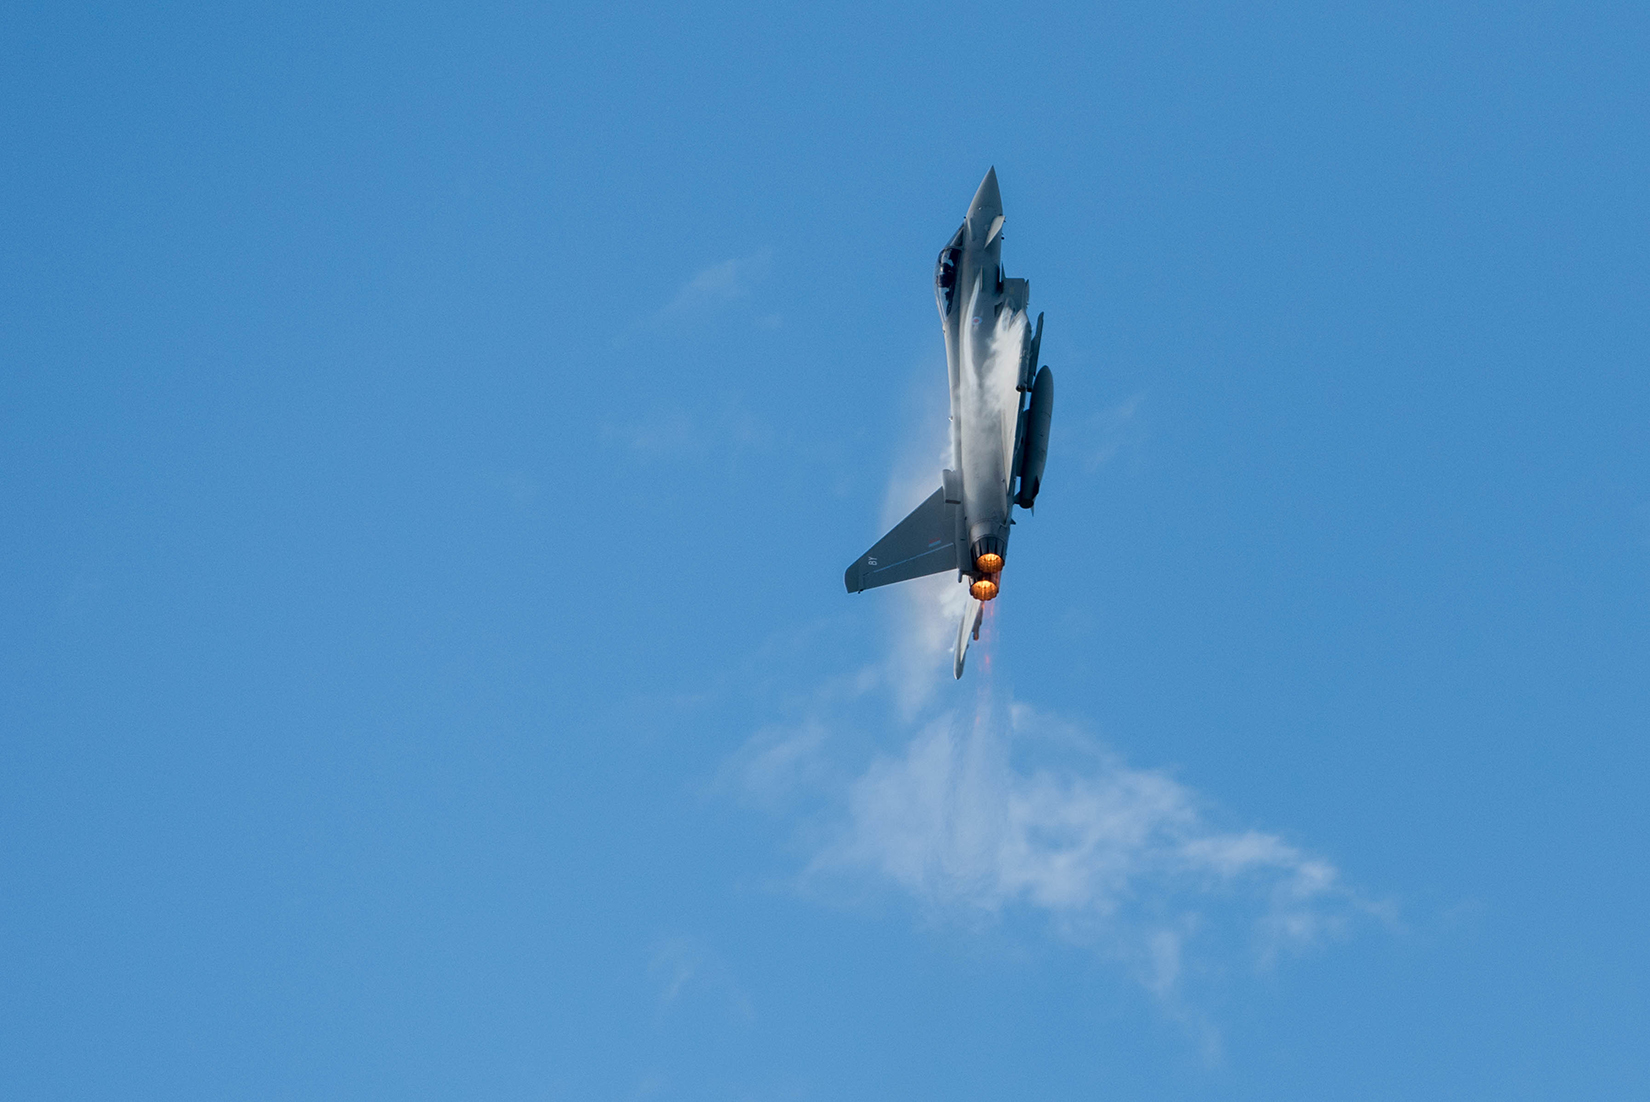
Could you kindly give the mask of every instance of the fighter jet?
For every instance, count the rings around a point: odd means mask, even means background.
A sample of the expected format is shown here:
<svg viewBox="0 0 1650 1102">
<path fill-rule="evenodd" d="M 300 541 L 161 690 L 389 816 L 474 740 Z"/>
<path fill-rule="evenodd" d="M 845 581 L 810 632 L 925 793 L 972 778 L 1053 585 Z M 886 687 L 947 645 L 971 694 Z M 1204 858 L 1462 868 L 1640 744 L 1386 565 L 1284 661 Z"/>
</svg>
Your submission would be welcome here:
<svg viewBox="0 0 1650 1102">
<path fill-rule="evenodd" d="M 958 630 L 953 675 L 960 679 L 970 638 L 977 638 L 985 603 L 999 596 L 1015 505 L 1030 511 L 1039 492 L 1046 459 L 1053 400 L 1052 373 L 1038 365 L 1044 318 L 1039 313 L 1034 327 L 1028 323 L 1029 281 L 1005 277 L 1001 261 L 1004 215 L 994 167 L 979 185 L 961 227 L 939 254 L 935 274 L 935 292 L 946 347 L 950 392 L 951 467 L 941 472 L 941 487 L 846 570 L 845 583 L 850 593 L 954 569 L 969 584 L 970 602 Z"/>
</svg>

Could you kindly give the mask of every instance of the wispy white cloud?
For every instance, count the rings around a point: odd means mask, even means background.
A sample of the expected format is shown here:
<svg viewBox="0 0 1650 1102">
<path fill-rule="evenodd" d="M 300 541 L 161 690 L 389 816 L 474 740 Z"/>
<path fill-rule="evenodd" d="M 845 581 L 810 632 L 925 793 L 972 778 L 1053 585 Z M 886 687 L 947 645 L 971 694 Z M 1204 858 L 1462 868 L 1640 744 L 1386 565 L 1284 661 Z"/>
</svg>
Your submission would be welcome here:
<svg viewBox="0 0 1650 1102">
<path fill-rule="evenodd" d="M 655 324 L 693 316 L 749 297 L 755 286 L 765 279 L 770 268 L 771 253 L 765 250 L 748 257 L 727 259 L 702 270 L 689 279 L 654 317 Z M 761 323 L 770 328 L 779 322 L 775 315 L 765 315 Z"/>
<path fill-rule="evenodd" d="M 1071 724 L 1022 703 L 998 704 L 985 683 L 972 710 L 951 711 L 930 718 L 891 750 L 876 752 L 855 771 L 833 759 L 832 730 L 816 716 L 791 730 L 765 730 L 734 758 L 729 773 L 754 802 L 773 811 L 797 804 L 799 794 L 824 795 L 829 810 L 801 826 L 811 848 L 797 883 L 812 892 L 890 888 L 912 900 L 930 919 L 953 920 L 964 926 L 1040 917 L 1048 932 L 1112 958 L 1168 1006 L 1180 1005 L 1188 974 L 1226 971 L 1234 962 L 1265 970 L 1283 953 L 1304 950 L 1345 932 L 1356 918 L 1377 911 L 1346 886 L 1333 863 L 1271 833 L 1220 825 L 1198 793 L 1162 771 L 1134 767 Z"/>
<path fill-rule="evenodd" d="M 750 999 L 721 956 L 697 939 L 684 936 L 674 936 L 662 940 L 654 946 L 650 957 L 649 972 L 658 985 L 660 1007 L 669 1007 L 697 993 L 721 1004 L 739 1018 L 750 1021 L 754 1016 Z"/>
<path fill-rule="evenodd" d="M 1020 909 L 1044 915 L 1058 934 L 1122 958 L 1146 987 L 1166 997 L 1179 986 L 1186 948 L 1200 932 L 1216 941 L 1218 924 L 1243 928 L 1253 963 L 1266 966 L 1281 950 L 1306 947 L 1341 929 L 1361 907 L 1333 865 L 1267 832 L 1221 828 L 1210 820 L 1195 792 L 1160 771 L 1136 768 L 1082 736 L 1073 726 L 1025 705 L 995 706 L 988 686 L 972 713 L 949 713 L 931 721 L 895 754 L 879 754 L 846 788 L 846 810 L 833 837 L 814 857 L 807 876 L 869 876 L 902 890 L 932 912 L 976 919 Z"/>
<path fill-rule="evenodd" d="M 930 919 L 977 925 L 1030 922 L 1054 936 L 1116 961 L 1171 1013 L 1203 1031 L 1206 1046 L 1217 1045 L 1216 1034 L 1188 1009 L 1187 991 L 1198 980 L 1239 968 L 1268 969 L 1284 954 L 1323 944 L 1380 910 L 1349 887 L 1334 863 L 1273 832 L 1236 826 L 1189 786 L 1160 770 L 1133 766 L 1086 733 L 1081 724 L 1042 711 L 992 685 L 990 616 L 964 686 L 951 681 L 950 650 L 967 592 L 949 575 L 904 583 L 884 601 L 895 617 L 886 658 L 860 674 L 859 694 L 825 699 L 799 723 L 757 734 L 724 767 L 722 777 L 754 804 L 791 818 L 804 855 L 796 886 L 811 893 L 891 891 L 910 900 Z M 892 523 L 933 490 L 950 448 L 920 435 L 890 483 L 883 520 Z M 1143 399 L 1139 395 L 1089 421 L 1099 428 L 1095 463 L 1108 460 Z"/>
<path fill-rule="evenodd" d="M 724 791 L 731 791 L 767 809 L 776 809 L 803 790 L 817 787 L 825 781 L 824 745 L 829 733 L 817 717 L 810 717 L 794 728 L 775 726 L 762 729 L 722 765 L 716 787 Z"/>
<path fill-rule="evenodd" d="M 1074 459 L 1084 472 L 1091 475 L 1130 449 L 1138 448 L 1145 441 L 1146 427 L 1142 414 L 1146 401 L 1146 392 L 1139 392 L 1094 413 L 1072 426 L 1068 444 L 1061 445 L 1062 458 Z M 1053 440 L 1059 443 L 1061 434 L 1051 434 Z"/>
<path fill-rule="evenodd" d="M 601 426 L 603 442 L 624 448 L 641 459 L 658 460 L 698 457 L 713 453 L 729 456 L 768 449 L 776 444 L 777 434 L 765 420 L 747 408 L 737 396 L 730 396 L 715 409 L 658 408 L 643 416 L 623 423 L 608 422 Z"/>
<path fill-rule="evenodd" d="M 757 290 L 766 280 L 771 268 L 771 252 L 765 249 L 749 256 L 729 258 L 699 270 L 677 289 L 662 306 L 638 314 L 630 324 L 615 332 L 611 338 L 612 348 L 624 348 L 649 334 L 670 333 L 696 320 L 724 316 L 736 305 L 745 304 L 745 321 L 758 328 L 771 330 L 783 327 L 783 315 L 770 311 L 755 313 Z"/>
</svg>

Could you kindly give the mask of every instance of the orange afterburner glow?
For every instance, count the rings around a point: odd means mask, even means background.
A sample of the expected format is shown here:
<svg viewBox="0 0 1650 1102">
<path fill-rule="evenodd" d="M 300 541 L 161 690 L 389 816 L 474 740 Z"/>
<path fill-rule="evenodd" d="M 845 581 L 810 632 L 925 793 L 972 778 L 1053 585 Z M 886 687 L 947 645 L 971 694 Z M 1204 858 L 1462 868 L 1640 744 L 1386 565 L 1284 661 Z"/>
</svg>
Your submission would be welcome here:
<svg viewBox="0 0 1650 1102">
<path fill-rule="evenodd" d="M 976 567 L 982 574 L 994 575 L 1000 572 L 1004 563 L 1002 556 L 993 552 L 986 552 L 978 557 L 976 561 Z"/>
<path fill-rule="evenodd" d="M 998 584 L 994 578 L 981 578 L 971 583 L 970 592 L 973 597 L 981 601 L 988 601 L 996 597 L 998 593 Z"/>
</svg>

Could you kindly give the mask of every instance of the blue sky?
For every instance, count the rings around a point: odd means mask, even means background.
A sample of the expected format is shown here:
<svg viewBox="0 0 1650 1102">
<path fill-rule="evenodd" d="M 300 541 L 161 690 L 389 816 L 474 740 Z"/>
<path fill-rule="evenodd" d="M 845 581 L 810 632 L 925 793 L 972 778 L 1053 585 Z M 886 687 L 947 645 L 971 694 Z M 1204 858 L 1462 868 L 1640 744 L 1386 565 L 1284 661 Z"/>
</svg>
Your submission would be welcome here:
<svg viewBox="0 0 1650 1102">
<path fill-rule="evenodd" d="M 1647 198 L 1650 17 L 1637 5 L 1380 5 L 1063 5 L 14 7 L 0 42 L 0 570 L 0 1091 L 12 1098 L 1215 1099 L 1641 1097 L 1648 1089 L 1650 699 Z M 841 570 L 937 482 L 945 396 L 931 265 L 990 164 L 1002 179 L 1008 273 L 1029 277 L 1059 389 L 1047 476 L 966 679 L 949 679 L 943 580 L 846 597 Z"/>
</svg>

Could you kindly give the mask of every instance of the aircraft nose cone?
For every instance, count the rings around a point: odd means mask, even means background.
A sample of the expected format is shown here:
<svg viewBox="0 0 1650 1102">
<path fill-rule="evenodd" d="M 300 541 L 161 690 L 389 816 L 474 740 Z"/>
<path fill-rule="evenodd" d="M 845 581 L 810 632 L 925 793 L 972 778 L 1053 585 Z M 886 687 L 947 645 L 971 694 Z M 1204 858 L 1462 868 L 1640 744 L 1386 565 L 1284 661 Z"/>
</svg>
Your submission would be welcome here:
<svg viewBox="0 0 1650 1102">
<path fill-rule="evenodd" d="M 969 207 L 967 220 L 975 236 L 983 240 L 990 232 L 992 225 L 1003 213 L 1000 193 L 994 166 L 988 170 L 978 189 Z"/>
<path fill-rule="evenodd" d="M 969 209 L 970 215 L 985 213 L 992 217 L 1002 213 L 1001 197 L 994 166 L 989 169 L 978 188 Z"/>
</svg>

